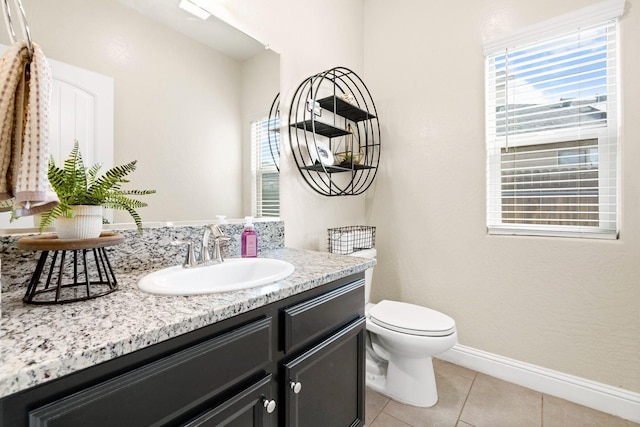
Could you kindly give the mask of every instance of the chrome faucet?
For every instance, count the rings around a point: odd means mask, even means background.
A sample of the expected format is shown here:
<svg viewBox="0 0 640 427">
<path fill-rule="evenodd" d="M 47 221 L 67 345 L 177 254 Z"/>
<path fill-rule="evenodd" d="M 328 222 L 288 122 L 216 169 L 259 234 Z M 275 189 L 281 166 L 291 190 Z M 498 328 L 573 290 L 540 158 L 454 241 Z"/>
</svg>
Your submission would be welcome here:
<svg viewBox="0 0 640 427">
<path fill-rule="evenodd" d="M 205 229 L 202 241 L 201 254 L 202 263 L 206 265 L 209 264 L 220 263 L 224 262 L 220 248 L 220 243 L 223 241 L 229 241 L 230 237 L 225 236 L 218 226 L 218 225 L 213 224 L 205 226 Z M 213 254 L 210 253 L 208 247 L 211 236 L 213 236 L 213 244 L 214 242 Z"/>
<path fill-rule="evenodd" d="M 187 251 L 184 263 L 181 265 L 185 268 L 189 268 L 198 266 L 200 264 L 196 258 L 195 253 L 193 247 L 193 242 L 190 240 L 176 240 L 171 242 L 171 246 L 176 246 L 187 245 Z"/>
<path fill-rule="evenodd" d="M 225 236 L 218 226 L 214 224 L 205 226 L 202 242 L 202 245 L 199 254 L 199 260 L 196 256 L 192 240 L 177 240 L 170 243 L 175 246 L 182 245 L 187 245 L 187 252 L 184 263 L 181 265 L 185 268 L 190 268 L 220 263 L 224 262 L 220 248 L 220 243 L 226 241 L 230 240 L 230 237 Z M 213 252 L 212 254 L 209 250 L 209 242 L 212 236 L 214 245 Z"/>
</svg>

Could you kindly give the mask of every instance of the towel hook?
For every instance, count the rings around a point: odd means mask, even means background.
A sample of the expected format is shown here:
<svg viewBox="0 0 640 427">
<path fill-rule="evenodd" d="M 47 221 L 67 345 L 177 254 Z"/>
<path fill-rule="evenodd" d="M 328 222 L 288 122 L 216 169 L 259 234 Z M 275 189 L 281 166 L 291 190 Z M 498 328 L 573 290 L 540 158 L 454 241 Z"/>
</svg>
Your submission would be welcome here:
<svg viewBox="0 0 640 427">
<path fill-rule="evenodd" d="M 20 0 L 14 0 L 20 12 L 20 18 L 26 39 L 29 56 L 31 57 L 33 53 L 33 49 L 29 26 L 28 25 L 25 12 L 22 4 Z M 16 41 L 16 34 L 14 29 L 9 6 L 7 0 L 2 0 L 2 6 L 3 8 L 5 21 L 9 35 L 10 41 L 15 44 Z"/>
</svg>

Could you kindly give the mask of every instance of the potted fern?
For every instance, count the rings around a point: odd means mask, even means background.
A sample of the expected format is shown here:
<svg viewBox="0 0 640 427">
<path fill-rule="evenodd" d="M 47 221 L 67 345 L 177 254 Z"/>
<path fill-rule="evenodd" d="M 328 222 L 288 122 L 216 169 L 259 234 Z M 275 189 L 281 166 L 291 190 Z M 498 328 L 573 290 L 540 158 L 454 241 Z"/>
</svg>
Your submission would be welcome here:
<svg viewBox="0 0 640 427">
<path fill-rule="evenodd" d="M 55 222 L 56 232 L 60 239 L 78 239 L 99 237 L 102 229 L 102 224 L 108 222 L 103 219 L 103 207 L 128 211 L 136 223 L 138 231 L 142 235 L 142 225 L 141 218 L 135 209 L 147 206 L 147 204 L 127 196 L 153 194 L 156 190 L 125 190 L 121 188 L 122 184 L 129 182 L 125 177 L 135 170 L 137 161 L 133 161 L 124 165 L 111 168 L 102 175 L 98 175 L 102 164 L 98 163 L 89 168 L 84 166 L 77 140 L 69 156 L 65 161 L 62 168 L 56 166 L 54 160 L 50 159 L 48 165 L 48 178 L 61 203 L 51 210 L 43 214 L 40 226 L 40 232 Z"/>
</svg>

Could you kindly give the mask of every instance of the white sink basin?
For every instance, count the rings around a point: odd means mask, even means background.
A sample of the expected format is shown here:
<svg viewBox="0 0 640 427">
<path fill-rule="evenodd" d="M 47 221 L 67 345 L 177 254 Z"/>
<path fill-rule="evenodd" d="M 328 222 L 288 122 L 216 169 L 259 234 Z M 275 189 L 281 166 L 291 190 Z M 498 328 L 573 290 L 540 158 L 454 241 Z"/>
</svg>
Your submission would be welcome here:
<svg viewBox="0 0 640 427">
<path fill-rule="evenodd" d="M 226 258 L 223 263 L 206 266 L 187 268 L 180 266 L 171 267 L 156 271 L 145 276 L 138 282 L 139 289 L 148 293 L 168 295 L 189 295 L 206 294 L 245 289 L 265 285 L 285 278 L 295 271 L 294 266 L 288 262 L 280 260 L 267 258 Z"/>
</svg>

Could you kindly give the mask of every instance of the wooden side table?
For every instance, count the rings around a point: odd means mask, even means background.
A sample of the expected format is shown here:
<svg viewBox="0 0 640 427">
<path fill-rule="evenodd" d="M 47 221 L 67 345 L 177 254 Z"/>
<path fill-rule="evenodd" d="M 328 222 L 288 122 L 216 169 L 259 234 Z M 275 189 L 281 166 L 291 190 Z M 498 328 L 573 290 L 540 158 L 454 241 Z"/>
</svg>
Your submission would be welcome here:
<svg viewBox="0 0 640 427">
<path fill-rule="evenodd" d="M 109 294 L 117 289 L 117 282 L 106 252 L 105 248 L 119 244 L 124 241 L 124 237 L 118 233 L 105 231 L 98 238 L 73 240 L 65 239 L 60 239 L 54 234 L 47 234 L 22 238 L 17 241 L 18 249 L 42 251 L 35 270 L 28 285 L 23 302 L 31 304 L 58 304 L 88 300 Z M 41 275 L 47 269 L 46 280 L 41 284 Z M 46 268 L 48 257 L 50 259 Z"/>
</svg>

